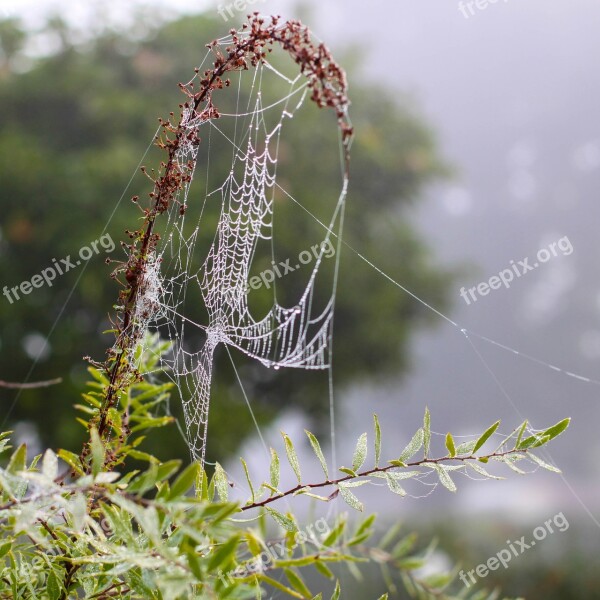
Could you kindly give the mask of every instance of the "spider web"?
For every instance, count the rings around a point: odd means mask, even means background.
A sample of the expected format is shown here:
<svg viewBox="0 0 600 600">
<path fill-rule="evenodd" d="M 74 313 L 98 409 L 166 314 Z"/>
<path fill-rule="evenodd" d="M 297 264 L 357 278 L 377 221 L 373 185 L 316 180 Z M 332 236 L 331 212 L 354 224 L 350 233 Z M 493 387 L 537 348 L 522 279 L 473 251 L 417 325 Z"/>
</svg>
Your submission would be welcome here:
<svg viewBox="0 0 600 600">
<path fill-rule="evenodd" d="M 171 342 L 171 352 L 161 359 L 162 366 L 176 384 L 183 408 L 187 441 L 192 459 L 204 464 L 207 444 L 208 418 L 215 351 L 220 344 L 235 348 L 270 369 L 291 368 L 323 371 L 330 367 L 335 286 L 335 276 L 330 283 L 326 304 L 315 300 L 318 277 L 325 250 L 334 235 L 340 240 L 348 182 L 347 170 L 343 166 L 339 196 L 334 202 L 325 236 L 315 248 L 311 269 L 303 290 L 292 306 L 284 306 L 277 300 L 276 283 L 273 287 L 273 304 L 264 316 L 256 317 L 249 303 L 249 281 L 259 246 L 269 246 L 272 254 L 271 268 L 282 276 L 275 263 L 273 240 L 276 198 L 286 199 L 278 180 L 279 155 L 286 126 L 302 108 L 318 110 L 307 98 L 309 87 L 304 75 L 288 76 L 265 60 L 250 71 L 240 73 L 234 112 L 219 112 L 219 120 L 199 118 L 193 110 L 184 111 L 183 124 L 186 130 L 209 139 L 208 151 L 205 145 L 183 144 L 175 157 L 180 166 L 193 164 L 194 177 L 183 187 L 177 202 L 171 203 L 154 255 L 142 277 L 135 318 L 149 332 L 159 333 Z M 196 174 L 200 151 L 208 153 L 204 191 Z M 231 164 L 220 162 L 218 168 L 211 165 L 210 156 L 223 153 L 224 147 L 231 150 Z M 204 306 L 208 321 L 200 323 L 188 315 L 197 313 L 199 302 Z M 211 223 L 207 207 L 220 207 L 216 225 Z M 202 238 L 209 230 L 215 233 L 207 249 L 203 249 Z M 217 40 L 217 50 L 231 43 L 230 36 Z M 204 343 L 198 348 L 198 332 L 203 333 Z M 219 150 L 213 149 L 215 136 L 220 140 Z M 332 136 L 339 136 L 333 121 Z M 340 255 L 336 255 L 335 273 Z M 216 187 L 208 188 L 214 179 Z"/>
</svg>

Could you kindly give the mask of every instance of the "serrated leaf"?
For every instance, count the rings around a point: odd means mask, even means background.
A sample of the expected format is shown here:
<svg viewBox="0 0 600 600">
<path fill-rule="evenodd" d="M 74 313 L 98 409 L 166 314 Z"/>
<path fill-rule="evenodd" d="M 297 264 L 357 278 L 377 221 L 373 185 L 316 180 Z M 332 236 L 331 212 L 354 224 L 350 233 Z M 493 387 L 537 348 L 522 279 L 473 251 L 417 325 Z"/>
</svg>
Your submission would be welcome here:
<svg viewBox="0 0 600 600">
<path fill-rule="evenodd" d="M 215 469 L 213 477 L 214 484 L 220 500 L 222 502 L 227 502 L 229 498 L 229 483 L 227 475 L 220 463 L 216 462 L 215 465 Z"/>
<path fill-rule="evenodd" d="M 266 511 L 272 516 L 274 520 L 286 530 L 292 533 L 297 532 L 297 527 L 293 520 L 289 517 L 285 515 L 270 507 L 265 507 Z"/>
<path fill-rule="evenodd" d="M 309 431 L 305 430 L 305 432 L 308 438 L 312 448 L 319 461 L 325 475 L 327 481 L 329 481 L 329 475 L 327 463 L 322 451 L 320 444 L 317 438 Z"/>
<path fill-rule="evenodd" d="M 331 600 L 339 600 L 341 592 L 339 581 L 340 580 L 336 580 L 336 584 Z"/>
<path fill-rule="evenodd" d="M 351 507 L 362 512 L 364 510 L 364 506 L 352 492 L 344 485 L 340 484 L 338 487 L 340 494 L 346 503 Z"/>
<path fill-rule="evenodd" d="M 457 452 L 456 449 L 453 437 L 449 431 L 446 436 L 445 443 L 450 457 L 455 457 Z"/>
<path fill-rule="evenodd" d="M 378 417 L 375 413 L 373 416 L 374 420 L 375 444 L 374 442 L 375 450 L 375 467 L 379 467 L 379 463 L 381 454 L 381 429 Z"/>
<path fill-rule="evenodd" d="M 479 438 L 474 446 L 473 453 L 476 453 L 485 443 L 495 432 L 498 428 L 500 424 L 500 420 L 498 420 L 483 433 Z"/>
<path fill-rule="evenodd" d="M 423 434 L 424 454 L 425 458 L 427 458 L 429 454 L 430 447 L 431 433 L 431 428 L 430 426 L 431 422 L 430 413 L 428 407 L 426 407 L 424 416 L 423 429 Z"/>
<path fill-rule="evenodd" d="M 443 466 L 434 463 L 433 467 L 437 473 L 441 483 L 445 487 L 452 492 L 456 492 L 456 486 L 446 470 Z"/>
<path fill-rule="evenodd" d="M 367 454 L 367 432 L 360 435 L 357 441 L 353 456 L 352 468 L 355 472 L 359 470 L 365 462 Z"/>
<path fill-rule="evenodd" d="M 409 443 L 405 448 L 400 455 L 397 460 L 403 463 L 406 463 L 406 461 L 417 453 L 423 445 L 425 436 L 423 428 L 419 428 Z"/>
<path fill-rule="evenodd" d="M 301 483 L 301 473 L 297 455 L 295 449 L 291 440 L 288 435 L 282 432 L 282 435 L 284 439 L 285 447 L 288 460 L 294 472 L 299 483 Z"/>
</svg>

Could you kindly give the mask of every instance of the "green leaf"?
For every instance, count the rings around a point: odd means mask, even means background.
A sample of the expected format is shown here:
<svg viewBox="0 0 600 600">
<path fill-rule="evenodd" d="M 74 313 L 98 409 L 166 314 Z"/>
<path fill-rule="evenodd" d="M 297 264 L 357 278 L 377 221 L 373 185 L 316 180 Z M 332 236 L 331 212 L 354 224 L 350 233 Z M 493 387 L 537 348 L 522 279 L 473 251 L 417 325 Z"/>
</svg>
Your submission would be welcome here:
<svg viewBox="0 0 600 600">
<path fill-rule="evenodd" d="M 518 448 L 520 444 L 525 430 L 528 424 L 528 420 L 524 421 L 519 430 L 516 442 L 515 444 L 515 448 Z"/>
<path fill-rule="evenodd" d="M 287 568 L 284 570 L 289 582 L 292 587 L 306 598 L 312 598 L 312 594 L 302 579 L 300 574 L 291 569 Z"/>
<path fill-rule="evenodd" d="M 270 507 L 265 507 L 266 511 L 272 516 L 274 520 L 286 530 L 294 534 L 298 529 L 296 525 L 293 520 L 289 517 L 285 515 Z"/>
<path fill-rule="evenodd" d="M 526 456 L 531 459 L 541 467 L 549 471 L 557 473 L 561 473 L 562 471 L 556 467 L 552 465 L 547 463 L 537 456 L 530 452 Z"/>
<path fill-rule="evenodd" d="M 342 517 L 322 542 L 324 546 L 332 546 L 340 537 L 343 533 L 347 525 L 347 521 Z"/>
<path fill-rule="evenodd" d="M 169 498 L 170 500 L 177 499 L 185 495 L 188 490 L 195 484 L 200 473 L 200 466 L 198 462 L 193 462 L 185 468 L 181 474 L 175 480 L 171 488 Z"/>
<path fill-rule="evenodd" d="M 276 451 L 272 448 L 270 448 L 271 457 L 270 468 L 270 483 L 273 488 L 278 489 L 280 481 L 280 462 L 279 457 Z"/>
<path fill-rule="evenodd" d="M 9 445 L 10 441 L 10 437 L 9 437 L 12 432 L 13 431 L 6 431 L 8 432 L 4 432 L 0 433 L 0 453 L 5 452 L 3 451 L 11 447 Z"/>
<path fill-rule="evenodd" d="M 329 481 L 329 476 L 327 463 L 324 456 L 320 446 L 319 442 L 315 436 L 309 431 L 305 430 L 305 432 L 316 455 L 320 463 L 324 473 L 327 481 Z"/>
<path fill-rule="evenodd" d="M 263 573 L 257 574 L 257 578 L 264 582 L 266 584 L 285 593 L 286 594 L 301 600 L 306 600 L 303 596 L 294 590 L 284 585 L 275 579 L 269 577 Z"/>
<path fill-rule="evenodd" d="M 90 445 L 92 460 L 92 473 L 94 477 L 99 474 L 102 470 L 104 466 L 105 450 L 96 428 L 92 427 L 90 430 Z"/>
<path fill-rule="evenodd" d="M 523 449 L 539 447 L 544 445 L 565 431 L 568 427 L 570 423 L 571 418 L 566 418 L 546 430 L 522 440 L 516 448 L 519 449 Z"/>
<path fill-rule="evenodd" d="M 548 436 L 550 440 L 555 438 L 562 433 L 569 427 L 571 419 L 569 418 L 565 418 L 553 426 L 545 430 L 542 435 Z"/>
<path fill-rule="evenodd" d="M 21 444 L 13 454 L 10 460 L 7 468 L 7 472 L 14 475 L 21 471 L 26 471 L 27 449 L 26 444 Z"/>
<path fill-rule="evenodd" d="M 400 485 L 395 478 L 391 477 L 390 475 L 386 473 L 386 480 L 388 487 L 392 492 L 401 496 L 406 496 L 406 492 Z"/>
<path fill-rule="evenodd" d="M 157 471 L 157 480 L 162 482 L 170 478 L 180 468 L 182 461 L 177 459 L 175 459 L 159 464 Z"/>
<path fill-rule="evenodd" d="M 451 492 L 456 492 L 456 486 L 450 477 L 447 471 L 442 465 L 434 464 L 433 467 L 437 473 L 441 483 Z"/>
<path fill-rule="evenodd" d="M 288 460 L 294 472 L 299 483 L 301 483 L 301 473 L 299 464 L 296 452 L 292 442 L 288 435 L 282 432 L 282 435 L 284 439 L 285 447 Z"/>
<path fill-rule="evenodd" d="M 50 600 L 57 600 L 61 597 L 62 587 L 60 581 L 54 570 L 50 570 L 47 580 L 46 585 L 46 589 Z"/>
<path fill-rule="evenodd" d="M 210 556 L 207 567 L 209 572 L 215 572 L 219 569 L 224 570 L 231 563 L 235 556 L 240 540 L 239 535 L 234 535 L 228 539 L 214 550 Z"/>
<path fill-rule="evenodd" d="M 449 572 L 451 573 L 445 572 L 447 573 L 434 573 L 423 578 L 420 581 L 425 584 L 429 588 L 435 590 L 440 590 L 440 591 L 451 583 L 455 576 L 455 573 Z"/>
<path fill-rule="evenodd" d="M 431 429 L 430 425 L 431 421 L 430 414 L 428 407 L 426 407 L 424 417 L 423 431 L 424 435 L 423 434 L 424 452 L 424 457 L 427 458 L 429 454 L 430 447 L 431 433 Z"/>
<path fill-rule="evenodd" d="M 229 498 L 229 483 L 227 475 L 220 463 L 216 462 L 215 466 L 215 470 L 214 474 L 213 479 L 219 498 L 221 502 L 227 502 Z"/>
<path fill-rule="evenodd" d="M 4 557 L 9 551 L 11 549 L 12 543 L 12 539 L 1 544 L 0 545 L 0 558 Z"/>
<path fill-rule="evenodd" d="M 361 543 L 372 535 L 372 530 L 371 528 L 374 521 L 375 521 L 376 515 L 372 514 L 363 521 L 357 529 L 351 539 L 347 541 L 346 545 L 349 547 Z"/>
<path fill-rule="evenodd" d="M 315 569 L 325 577 L 329 579 L 333 579 L 334 575 L 332 571 L 321 561 L 317 560 L 314 564 Z"/>
<path fill-rule="evenodd" d="M 461 443 L 456 448 L 456 455 L 472 455 L 477 440 L 469 440 L 471 441 Z"/>
<path fill-rule="evenodd" d="M 251 498 L 250 503 L 254 503 L 256 500 L 256 494 L 250 476 L 246 461 L 242 458 L 240 458 L 241 463 L 243 467 L 246 478 L 251 495 Z"/>
<path fill-rule="evenodd" d="M 341 592 L 339 581 L 340 580 L 336 580 L 336 584 L 331 600 L 339 600 Z"/>
<path fill-rule="evenodd" d="M 357 474 L 354 470 L 344 467 L 340 467 L 339 470 L 340 471 L 352 477 L 356 477 L 358 475 Z"/>
<path fill-rule="evenodd" d="M 411 532 L 405 536 L 400 539 L 394 546 L 391 551 L 392 556 L 397 559 L 398 559 L 408 554 L 414 547 L 417 541 L 418 537 L 417 532 Z"/>
<path fill-rule="evenodd" d="M 500 419 L 491 426 L 480 436 L 475 445 L 473 449 L 473 453 L 476 453 L 485 443 L 497 430 L 500 424 Z"/>
<path fill-rule="evenodd" d="M 363 433 L 358 439 L 354 452 L 353 457 L 352 469 L 356 472 L 360 469 L 364 463 L 367 455 L 367 433 Z"/>
<path fill-rule="evenodd" d="M 201 582 L 204 578 L 204 573 L 202 569 L 202 562 L 200 557 L 194 549 L 188 546 L 185 550 L 186 557 L 189 567 L 197 581 Z"/>
<path fill-rule="evenodd" d="M 519 455 L 507 455 L 502 457 L 497 457 L 496 460 L 505 463 L 509 468 L 515 472 L 520 475 L 524 475 L 527 473 L 521 469 L 517 467 L 515 463 L 520 461 L 526 457 Z"/>
<path fill-rule="evenodd" d="M 502 480 L 505 478 L 497 476 L 491 474 L 482 467 L 478 463 L 474 462 L 467 462 L 467 465 L 476 472 L 481 475 L 489 479 Z"/>
<path fill-rule="evenodd" d="M 402 452 L 397 460 L 404 463 L 415 454 L 418 452 L 423 445 L 425 436 L 423 428 L 419 428 L 409 443 Z"/>
<path fill-rule="evenodd" d="M 379 421 L 378 417 L 375 413 L 373 416 L 374 420 L 375 440 L 375 467 L 379 467 L 379 463 L 381 454 L 381 430 Z"/>
<path fill-rule="evenodd" d="M 362 512 L 364 510 L 364 506 L 352 492 L 348 488 L 348 487 L 342 484 L 339 484 L 338 487 L 340 494 L 346 503 L 351 507 Z"/>
<path fill-rule="evenodd" d="M 456 455 L 456 449 L 453 437 L 449 431 L 446 436 L 445 444 L 448 451 L 450 457 L 455 457 Z"/>
</svg>

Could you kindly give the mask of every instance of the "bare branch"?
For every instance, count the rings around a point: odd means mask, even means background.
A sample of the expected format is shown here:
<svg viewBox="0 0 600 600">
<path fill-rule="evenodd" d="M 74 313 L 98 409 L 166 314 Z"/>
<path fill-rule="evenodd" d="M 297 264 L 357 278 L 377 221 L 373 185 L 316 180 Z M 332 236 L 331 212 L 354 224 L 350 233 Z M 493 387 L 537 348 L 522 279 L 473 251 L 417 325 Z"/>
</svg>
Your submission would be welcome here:
<svg viewBox="0 0 600 600">
<path fill-rule="evenodd" d="M 34 389 L 48 387 L 59 384 L 63 381 L 62 378 L 57 378 L 50 380 L 37 382 L 25 383 L 8 382 L 0 380 L 0 388 L 11 389 Z"/>
</svg>

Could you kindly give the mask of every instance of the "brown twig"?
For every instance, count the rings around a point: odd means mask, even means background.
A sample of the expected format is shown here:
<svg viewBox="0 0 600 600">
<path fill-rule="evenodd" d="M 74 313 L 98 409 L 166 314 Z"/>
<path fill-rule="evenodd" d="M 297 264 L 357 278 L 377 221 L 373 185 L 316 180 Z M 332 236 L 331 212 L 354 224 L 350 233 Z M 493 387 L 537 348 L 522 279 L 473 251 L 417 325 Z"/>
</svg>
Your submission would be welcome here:
<svg viewBox="0 0 600 600">
<path fill-rule="evenodd" d="M 378 473 L 384 473 L 394 469 L 403 468 L 396 465 L 389 465 L 385 467 L 377 467 L 353 475 L 349 475 L 333 480 L 329 480 L 313 484 L 299 484 L 293 488 L 270 497 L 262 501 L 251 503 L 240 508 L 244 511 L 264 506 L 272 502 L 294 494 L 300 490 L 305 488 L 316 489 L 340 484 L 346 481 L 357 479 Z M 502 457 L 512 454 L 528 454 L 528 449 L 517 450 L 516 448 L 512 450 L 498 453 L 498 452 L 482 457 L 478 457 L 473 455 L 467 456 L 458 456 L 452 457 L 448 456 L 435 459 L 426 458 L 416 462 L 406 463 L 406 468 L 425 466 L 428 464 L 437 464 L 446 462 L 459 461 L 465 462 L 470 461 L 476 461 Z"/>
<path fill-rule="evenodd" d="M 13 389 L 34 389 L 48 387 L 62 383 L 62 378 L 57 378 L 50 380 L 37 382 L 25 383 L 5 382 L 7 381 L 0 380 L 0 388 Z"/>
</svg>

